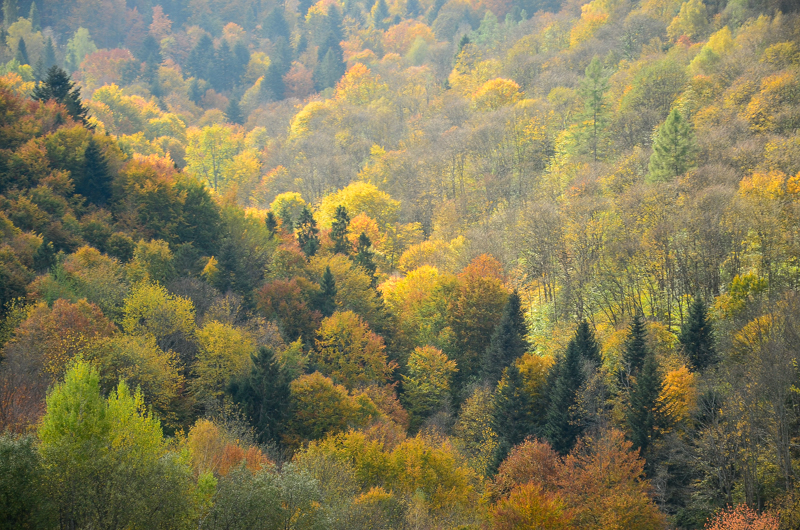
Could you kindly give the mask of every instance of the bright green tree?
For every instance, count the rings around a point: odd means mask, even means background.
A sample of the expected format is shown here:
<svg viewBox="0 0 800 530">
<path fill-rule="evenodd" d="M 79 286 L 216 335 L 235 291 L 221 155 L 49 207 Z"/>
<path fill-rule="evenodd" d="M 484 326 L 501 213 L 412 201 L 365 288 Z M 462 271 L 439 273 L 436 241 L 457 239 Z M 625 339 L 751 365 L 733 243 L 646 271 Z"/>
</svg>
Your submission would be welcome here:
<svg viewBox="0 0 800 530">
<path fill-rule="evenodd" d="M 648 169 L 648 182 L 660 182 L 667 181 L 684 174 L 695 165 L 696 144 L 691 126 L 683 117 L 677 109 L 673 109 L 662 126 L 658 129 L 653 144 L 653 152 L 650 158 Z"/>
<path fill-rule="evenodd" d="M 416 348 L 409 357 L 408 364 L 408 375 L 403 374 L 403 398 L 413 416 L 412 425 L 417 426 L 421 421 L 446 403 L 450 396 L 450 385 L 452 376 L 457 370 L 456 363 L 448 358 L 440 349 L 430 346 Z"/>
<path fill-rule="evenodd" d="M 119 527 L 137 526 L 154 528 L 175 526 L 186 517 L 191 505 L 190 470 L 169 452 L 158 420 L 147 414 L 141 392 L 131 393 L 123 381 L 107 400 L 100 395 L 99 375 L 89 364 L 78 360 L 66 374 L 64 382 L 56 386 L 47 397 L 47 411 L 39 427 L 40 450 L 48 493 L 54 503 L 61 528 L 106 528 L 111 520 Z"/>
<path fill-rule="evenodd" d="M 585 70 L 585 78 L 581 84 L 579 93 L 584 98 L 584 111 L 581 117 L 582 121 L 579 135 L 580 149 L 590 152 L 596 162 L 602 155 L 602 142 L 605 135 L 605 130 L 608 120 L 608 111 L 606 97 L 606 93 L 609 87 L 608 78 L 598 57 L 594 57 Z"/>
</svg>

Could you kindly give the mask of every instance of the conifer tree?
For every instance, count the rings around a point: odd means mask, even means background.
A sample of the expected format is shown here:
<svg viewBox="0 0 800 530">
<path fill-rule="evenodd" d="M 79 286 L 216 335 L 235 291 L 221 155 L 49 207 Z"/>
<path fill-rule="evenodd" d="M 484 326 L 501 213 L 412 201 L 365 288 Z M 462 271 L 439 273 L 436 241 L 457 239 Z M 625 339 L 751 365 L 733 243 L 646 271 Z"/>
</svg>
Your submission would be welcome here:
<svg viewBox="0 0 800 530">
<path fill-rule="evenodd" d="M 199 105 L 204 94 L 204 92 L 197 78 L 192 78 L 188 90 L 188 96 L 191 101 L 196 104 Z"/>
<path fill-rule="evenodd" d="M 216 60 L 213 41 L 206 33 L 201 38 L 191 51 L 187 60 L 186 65 L 187 70 L 194 78 L 208 80 L 212 77 L 210 74 Z"/>
<path fill-rule="evenodd" d="M 44 81 L 40 82 L 33 91 L 32 98 L 39 101 L 45 102 L 52 99 L 59 103 L 63 104 L 72 118 L 86 125 L 88 109 L 83 104 L 80 95 L 80 88 L 75 87 L 68 74 L 63 70 L 57 66 L 53 66 L 47 71 L 47 75 Z"/>
<path fill-rule="evenodd" d="M 671 180 L 685 173 L 694 166 L 694 159 L 696 151 L 695 139 L 690 125 L 677 109 L 673 109 L 662 126 L 658 130 L 653 143 L 653 152 L 650 158 L 648 169 L 648 182 L 662 182 Z"/>
<path fill-rule="evenodd" d="M 268 14 L 265 18 L 262 26 L 265 34 L 273 43 L 278 37 L 282 37 L 288 41 L 290 39 L 291 35 L 289 27 L 285 17 L 283 9 L 275 7 Z"/>
<path fill-rule="evenodd" d="M 692 366 L 694 371 L 702 371 L 717 362 L 717 355 L 714 343 L 713 327 L 702 297 L 696 296 L 689 310 L 687 321 L 682 327 L 679 340 Z"/>
<path fill-rule="evenodd" d="M 327 265 L 320 284 L 321 288 L 317 296 L 317 309 L 322 313 L 323 317 L 329 317 L 335 312 L 336 308 L 335 298 L 337 293 L 335 281 L 329 266 Z"/>
<path fill-rule="evenodd" d="M 636 377 L 635 381 L 630 390 L 629 403 L 626 413 L 626 420 L 630 433 L 630 438 L 635 448 L 645 451 L 657 437 L 660 431 L 666 424 L 667 419 L 665 409 L 659 400 L 663 387 L 663 381 L 655 355 L 650 351 L 645 358 L 641 370 Z"/>
<path fill-rule="evenodd" d="M 38 9 L 35 1 L 31 3 L 29 14 L 28 17 L 31 23 L 33 31 L 41 31 L 41 22 Z"/>
<path fill-rule="evenodd" d="M 227 41 L 223 39 L 218 49 L 215 54 L 215 60 L 210 81 L 217 90 L 226 90 L 232 88 L 237 81 L 234 74 L 236 60 Z"/>
<path fill-rule="evenodd" d="M 591 329 L 586 321 L 582 321 L 577 328 L 575 334 L 569 343 L 564 356 L 559 359 L 555 367 L 548 394 L 549 404 L 544 432 L 554 449 L 563 454 L 571 450 L 584 428 L 577 396 L 591 374 L 586 371 L 595 372 L 601 363 L 599 347 Z"/>
<path fill-rule="evenodd" d="M 362 232 L 357 242 L 356 248 L 356 252 L 353 258 L 354 262 L 365 270 L 372 279 L 373 287 L 376 281 L 375 274 L 377 268 L 374 262 L 374 254 L 371 248 L 372 244 L 368 236 Z"/>
<path fill-rule="evenodd" d="M 106 159 L 97 142 L 92 137 L 85 151 L 84 162 L 84 173 L 83 178 L 76 181 L 75 186 L 75 192 L 87 198 L 88 201 L 97 205 L 102 205 L 106 204 L 111 195 L 111 176 Z"/>
<path fill-rule="evenodd" d="M 501 437 L 493 459 L 493 468 L 496 469 L 505 458 L 512 447 L 522 442 L 535 431 L 535 408 L 530 396 L 525 390 L 522 376 L 516 364 L 512 364 L 505 369 L 493 397 L 493 414 L 492 418 L 493 430 Z"/>
<path fill-rule="evenodd" d="M 276 234 L 277 230 L 278 223 L 276 218 L 272 211 L 268 211 L 265 220 L 265 224 L 267 229 L 272 237 Z"/>
<path fill-rule="evenodd" d="M 378 29 L 386 29 L 387 25 L 386 25 L 385 21 L 390 15 L 387 4 L 385 0 L 377 0 L 377 1 L 371 10 L 371 15 L 374 27 Z"/>
<path fill-rule="evenodd" d="M 282 99 L 285 92 L 285 84 L 283 80 L 283 76 L 278 62 L 277 61 L 270 64 L 265 74 L 261 84 L 259 98 L 264 101 L 276 101 Z"/>
<path fill-rule="evenodd" d="M 576 404 L 578 392 L 585 381 L 584 373 L 581 364 L 582 358 L 574 338 L 570 342 L 563 356 L 559 358 L 555 367 L 554 380 L 548 393 L 549 404 L 543 431 L 546 438 L 554 449 L 560 453 L 565 454 L 571 449 L 582 431 L 577 413 Z"/>
<path fill-rule="evenodd" d="M 57 60 L 56 57 L 55 47 L 53 43 L 52 38 L 48 36 L 42 54 L 45 72 L 55 65 Z"/>
<path fill-rule="evenodd" d="M 349 225 L 350 219 L 345 206 L 339 205 L 336 209 L 332 226 L 330 236 L 334 243 L 334 253 L 349 255 L 351 251 L 351 245 L 347 237 L 349 230 Z"/>
<path fill-rule="evenodd" d="M 27 46 L 24 39 L 21 36 L 18 42 L 17 52 L 15 58 L 19 63 L 21 65 L 30 65 L 30 62 L 27 51 Z"/>
<path fill-rule="evenodd" d="M 604 135 L 604 130 L 608 120 L 607 113 L 606 93 L 608 89 L 608 79 L 604 72 L 599 58 L 595 56 L 585 70 L 585 77 L 580 88 L 580 93 L 584 100 L 583 129 L 579 139 L 587 151 L 592 154 L 593 159 L 597 161 L 602 155 L 601 141 Z"/>
<path fill-rule="evenodd" d="M 18 5 L 17 0 L 4 0 L 3 5 L 3 18 L 5 27 L 7 28 L 17 21 L 19 17 L 18 10 Z"/>
<path fill-rule="evenodd" d="M 529 346 L 526 339 L 527 329 L 519 296 L 515 290 L 509 297 L 504 307 L 501 319 L 494 331 L 490 343 L 482 359 L 482 372 L 484 381 L 493 386 L 499 381 L 505 368 L 509 366 L 526 352 Z"/>
<path fill-rule="evenodd" d="M 329 48 L 314 72 L 313 76 L 316 88 L 320 91 L 330 87 L 334 87 L 341 77 L 344 72 L 343 63 L 336 58 L 335 50 Z"/>
<path fill-rule="evenodd" d="M 306 205 L 301 212 L 297 221 L 297 239 L 301 248 L 308 258 L 315 254 L 319 247 L 318 229 L 316 225 L 316 222 L 310 209 Z"/>
<path fill-rule="evenodd" d="M 408 18 L 416 18 L 420 15 L 421 11 L 421 7 L 418 0 L 407 0 L 406 5 L 406 10 Z"/>
<path fill-rule="evenodd" d="M 626 374 L 635 376 L 641 370 L 645 359 L 649 351 L 647 344 L 646 331 L 645 322 L 641 313 L 636 312 L 629 328 L 629 334 L 624 344 L 623 357 L 623 369 Z"/>
<path fill-rule="evenodd" d="M 234 124 L 241 125 L 244 123 L 244 119 L 238 99 L 235 97 L 231 97 L 225 111 L 225 115 L 229 122 Z"/>
<path fill-rule="evenodd" d="M 235 402 L 240 403 L 256 430 L 259 443 L 277 442 L 284 429 L 287 417 L 290 394 L 289 379 L 284 369 L 276 359 L 273 351 L 269 348 L 262 346 L 256 355 L 251 356 L 253 364 L 250 374 L 242 378 L 233 380 L 227 389 Z"/>
</svg>

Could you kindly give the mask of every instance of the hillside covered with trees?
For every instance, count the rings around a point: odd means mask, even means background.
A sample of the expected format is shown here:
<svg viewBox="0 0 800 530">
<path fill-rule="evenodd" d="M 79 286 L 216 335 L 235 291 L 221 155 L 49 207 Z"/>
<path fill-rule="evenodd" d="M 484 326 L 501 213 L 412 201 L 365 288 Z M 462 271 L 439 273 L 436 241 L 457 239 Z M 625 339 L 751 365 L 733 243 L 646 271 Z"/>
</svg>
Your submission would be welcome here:
<svg viewBox="0 0 800 530">
<path fill-rule="evenodd" d="M 0 528 L 417 529 L 644 529 L 774 530 L 800 527 L 800 11 L 793 0 L 298 0 L 3 0 L 0 54 Z"/>
</svg>

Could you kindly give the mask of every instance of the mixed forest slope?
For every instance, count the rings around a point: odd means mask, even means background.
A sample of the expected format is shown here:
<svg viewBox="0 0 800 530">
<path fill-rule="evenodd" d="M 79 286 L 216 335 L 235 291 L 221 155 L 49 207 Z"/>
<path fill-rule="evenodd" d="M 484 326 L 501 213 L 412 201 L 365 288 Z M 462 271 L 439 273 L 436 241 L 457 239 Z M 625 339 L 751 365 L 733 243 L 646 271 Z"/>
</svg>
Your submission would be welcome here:
<svg viewBox="0 0 800 530">
<path fill-rule="evenodd" d="M 795 2 L 772 0 L 449 0 L 277 2 L 254 0 L 4 0 L 0 54 L 0 429 L 0 527 L 85 528 L 794 528 L 798 527 L 800 301 L 800 20 Z"/>
</svg>

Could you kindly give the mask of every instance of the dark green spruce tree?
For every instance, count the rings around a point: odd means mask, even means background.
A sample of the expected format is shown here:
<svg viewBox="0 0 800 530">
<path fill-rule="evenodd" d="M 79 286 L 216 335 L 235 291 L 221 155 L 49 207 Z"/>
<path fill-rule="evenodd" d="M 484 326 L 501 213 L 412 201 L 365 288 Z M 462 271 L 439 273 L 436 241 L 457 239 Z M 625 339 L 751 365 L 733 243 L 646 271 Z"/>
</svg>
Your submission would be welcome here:
<svg viewBox="0 0 800 530">
<path fill-rule="evenodd" d="M 563 356 L 559 358 L 553 370 L 548 395 L 549 403 L 543 432 L 554 449 L 563 455 L 570 451 L 585 428 L 584 413 L 580 410 L 579 393 L 589 377 L 593 375 L 601 364 L 600 350 L 591 328 L 586 321 L 581 321 Z"/>
<path fill-rule="evenodd" d="M 352 259 L 358 265 L 365 270 L 372 280 L 373 287 L 376 281 L 375 273 L 377 268 L 374 259 L 374 252 L 371 250 L 372 244 L 368 236 L 362 232 L 357 242 L 356 248 L 356 252 Z"/>
<path fill-rule="evenodd" d="M 630 438 L 635 449 L 641 449 L 643 453 L 657 438 L 662 429 L 666 426 L 668 418 L 665 410 L 659 399 L 663 388 L 663 381 L 656 358 L 654 353 L 650 352 L 645 357 L 642 367 L 630 389 L 629 402 L 626 412 L 626 421 L 630 434 Z"/>
<path fill-rule="evenodd" d="M 256 355 L 251 355 L 253 366 L 249 375 L 232 381 L 227 389 L 235 402 L 241 404 L 256 430 L 259 443 L 278 442 L 284 430 L 288 415 L 288 409 L 290 393 L 289 378 L 275 357 L 274 353 L 271 349 L 262 346 Z"/>
<path fill-rule="evenodd" d="M 336 304 L 335 299 L 337 292 L 335 281 L 329 266 L 327 265 L 320 284 L 320 290 L 316 297 L 316 308 L 322 313 L 323 317 L 329 317 L 336 311 Z"/>
<path fill-rule="evenodd" d="M 265 224 L 268 231 L 269 231 L 270 237 L 274 237 L 277 232 L 278 222 L 275 216 L 272 211 L 269 211 L 266 216 L 265 220 Z"/>
<path fill-rule="evenodd" d="M 30 60 L 28 56 L 27 50 L 27 46 L 24 39 L 20 37 L 18 44 L 17 50 L 15 58 L 20 65 L 30 65 Z"/>
<path fill-rule="evenodd" d="M 101 206 L 106 204 L 111 196 L 111 185 L 112 177 L 104 154 L 96 140 L 92 138 L 85 150 L 84 163 L 84 171 L 83 178 L 75 180 L 75 192 L 83 196 L 91 203 Z"/>
<path fill-rule="evenodd" d="M 296 229 L 297 233 L 297 240 L 301 248 L 307 257 L 314 256 L 320 245 L 318 234 L 318 230 L 316 222 L 310 209 L 306 205 L 298 217 Z"/>
<path fill-rule="evenodd" d="M 679 340 L 686 355 L 691 364 L 694 371 L 702 371 L 717 362 L 717 354 L 714 343 L 714 336 L 712 324 L 702 297 L 696 296 L 690 308 L 686 323 L 682 326 Z"/>
<path fill-rule="evenodd" d="M 64 105 L 70 115 L 73 119 L 86 125 L 87 123 L 88 108 L 83 104 L 80 94 L 80 88 L 76 87 L 66 72 L 57 66 L 52 66 L 47 72 L 46 78 L 37 85 L 32 94 L 33 99 L 44 102 L 52 100 Z"/>
<path fill-rule="evenodd" d="M 339 205 L 336 209 L 331 229 L 330 236 L 334 244 L 334 253 L 349 255 L 351 251 L 351 246 L 350 242 L 347 238 L 349 231 L 350 218 L 344 205 Z"/>
<path fill-rule="evenodd" d="M 530 396 L 524 387 L 523 379 L 516 364 L 512 364 L 504 370 L 499 384 L 493 396 L 493 413 L 492 420 L 493 428 L 499 436 L 499 442 L 493 458 L 492 469 L 496 470 L 512 448 L 523 441 L 535 432 L 535 408 Z"/>
<path fill-rule="evenodd" d="M 527 328 L 521 306 L 521 302 L 518 294 L 515 290 L 509 297 L 503 311 L 500 321 L 494 331 L 489 345 L 483 356 L 482 363 L 482 377 L 485 382 L 493 386 L 499 381 L 505 368 L 509 366 L 526 352 L 529 346 L 526 339 Z"/>
<path fill-rule="evenodd" d="M 230 99 L 225 111 L 225 115 L 229 122 L 233 124 L 241 125 L 244 123 L 244 119 L 239 102 L 238 98 L 232 96 Z"/>
<path fill-rule="evenodd" d="M 623 362 L 622 370 L 625 376 L 636 376 L 640 371 L 649 352 L 646 333 L 645 321 L 641 313 L 637 312 L 632 321 L 629 328 L 629 333 L 624 345 L 622 360 Z"/>
</svg>

